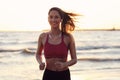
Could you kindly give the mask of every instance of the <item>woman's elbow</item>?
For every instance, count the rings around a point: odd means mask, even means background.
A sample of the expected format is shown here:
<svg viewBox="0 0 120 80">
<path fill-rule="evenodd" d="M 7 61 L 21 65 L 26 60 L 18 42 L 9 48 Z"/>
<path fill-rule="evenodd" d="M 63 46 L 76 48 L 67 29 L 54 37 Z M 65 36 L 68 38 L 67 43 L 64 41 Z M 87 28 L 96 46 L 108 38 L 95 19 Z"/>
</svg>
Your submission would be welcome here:
<svg viewBox="0 0 120 80">
<path fill-rule="evenodd" d="M 77 59 L 74 59 L 74 64 L 78 63 L 77 62 Z"/>
<path fill-rule="evenodd" d="M 77 59 L 76 58 L 75 63 L 77 63 Z"/>
</svg>

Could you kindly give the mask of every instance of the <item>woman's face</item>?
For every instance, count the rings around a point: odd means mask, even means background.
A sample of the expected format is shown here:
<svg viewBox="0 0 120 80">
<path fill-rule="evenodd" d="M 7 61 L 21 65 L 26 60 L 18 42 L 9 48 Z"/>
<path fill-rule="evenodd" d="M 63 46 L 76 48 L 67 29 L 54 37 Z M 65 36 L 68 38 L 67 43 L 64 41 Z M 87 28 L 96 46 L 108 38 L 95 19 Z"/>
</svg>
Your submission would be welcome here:
<svg viewBox="0 0 120 80">
<path fill-rule="evenodd" d="M 61 18 L 58 12 L 59 11 L 54 10 L 50 11 L 50 12 L 48 16 L 48 21 L 51 27 L 54 28 L 59 28 L 60 22 L 61 22 Z"/>
</svg>

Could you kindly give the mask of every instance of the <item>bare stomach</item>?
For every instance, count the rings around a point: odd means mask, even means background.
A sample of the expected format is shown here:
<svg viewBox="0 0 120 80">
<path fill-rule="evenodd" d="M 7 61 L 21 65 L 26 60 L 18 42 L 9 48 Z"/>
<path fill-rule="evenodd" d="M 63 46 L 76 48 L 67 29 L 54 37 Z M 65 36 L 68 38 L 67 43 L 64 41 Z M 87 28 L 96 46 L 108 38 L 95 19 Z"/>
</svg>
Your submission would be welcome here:
<svg viewBox="0 0 120 80">
<path fill-rule="evenodd" d="M 51 59 L 46 59 L 46 68 L 53 71 L 63 71 L 68 69 L 69 68 L 65 66 L 66 58 L 49 58 Z"/>
</svg>

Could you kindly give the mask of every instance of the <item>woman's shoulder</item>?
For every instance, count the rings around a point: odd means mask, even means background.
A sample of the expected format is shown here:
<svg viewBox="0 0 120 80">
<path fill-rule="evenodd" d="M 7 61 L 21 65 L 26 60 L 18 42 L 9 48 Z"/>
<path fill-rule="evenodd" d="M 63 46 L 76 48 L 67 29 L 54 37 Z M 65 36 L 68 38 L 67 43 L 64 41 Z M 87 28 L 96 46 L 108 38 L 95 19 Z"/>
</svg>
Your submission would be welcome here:
<svg viewBox="0 0 120 80">
<path fill-rule="evenodd" d="M 73 39 L 73 35 L 70 33 L 66 33 L 68 34 L 64 34 L 65 38 L 71 39 L 72 37 Z"/>
<path fill-rule="evenodd" d="M 66 33 L 68 34 L 64 34 L 64 38 L 66 41 L 71 42 L 73 39 L 73 35 L 70 33 Z"/>
<path fill-rule="evenodd" d="M 39 37 L 43 39 L 47 37 L 48 32 L 42 32 Z"/>
<path fill-rule="evenodd" d="M 40 37 L 44 37 L 48 35 L 49 32 L 42 32 L 40 35 Z"/>
</svg>

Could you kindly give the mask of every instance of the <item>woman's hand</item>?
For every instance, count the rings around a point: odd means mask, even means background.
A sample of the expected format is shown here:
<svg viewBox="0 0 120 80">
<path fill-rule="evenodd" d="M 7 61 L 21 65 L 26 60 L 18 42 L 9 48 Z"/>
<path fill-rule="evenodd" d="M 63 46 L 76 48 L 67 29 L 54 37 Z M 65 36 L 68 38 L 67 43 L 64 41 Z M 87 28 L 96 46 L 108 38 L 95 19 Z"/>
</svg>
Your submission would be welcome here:
<svg viewBox="0 0 120 80">
<path fill-rule="evenodd" d="M 39 68 L 40 70 L 44 70 L 45 66 L 45 63 L 41 63 L 39 66 Z"/>
</svg>

